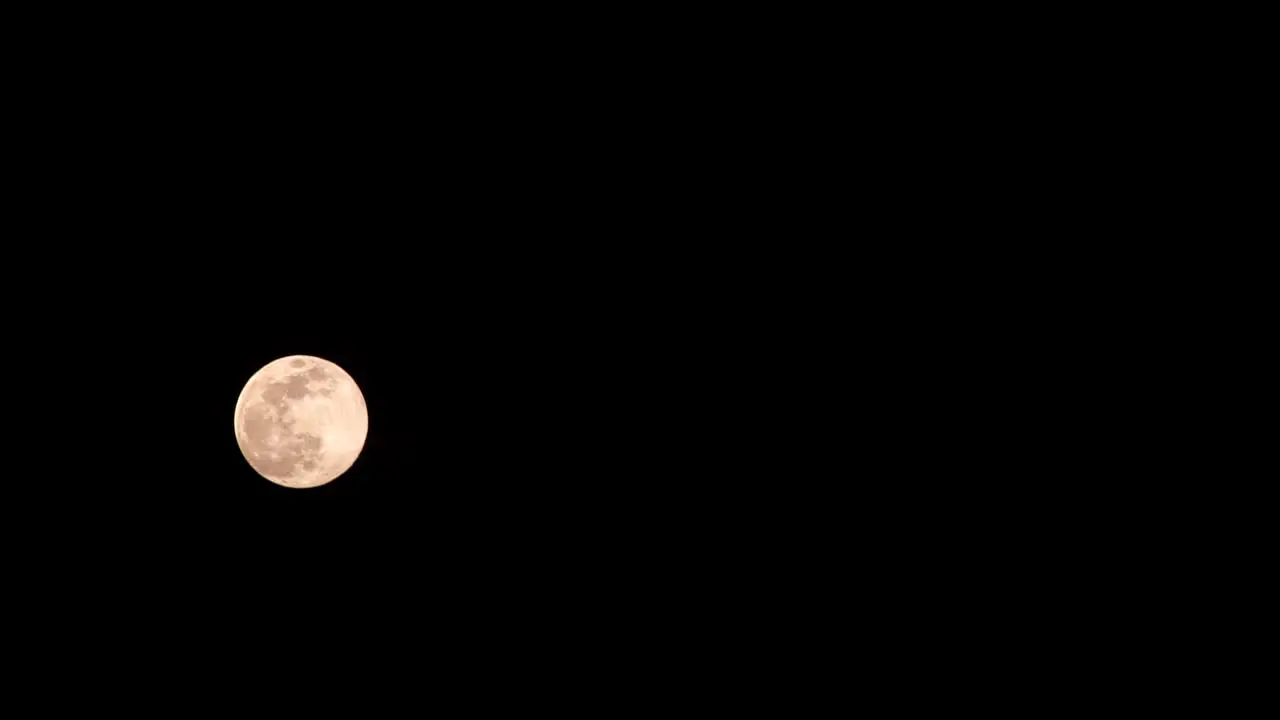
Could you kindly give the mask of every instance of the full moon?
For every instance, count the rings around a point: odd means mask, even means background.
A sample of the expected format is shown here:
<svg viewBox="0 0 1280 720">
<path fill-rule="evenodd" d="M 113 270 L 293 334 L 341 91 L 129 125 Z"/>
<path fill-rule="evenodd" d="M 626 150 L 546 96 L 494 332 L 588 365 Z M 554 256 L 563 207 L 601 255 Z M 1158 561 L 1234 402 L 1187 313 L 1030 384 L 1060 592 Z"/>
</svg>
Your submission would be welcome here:
<svg viewBox="0 0 1280 720">
<path fill-rule="evenodd" d="M 266 479 L 285 487 L 308 488 L 327 484 L 351 468 L 362 449 L 368 432 L 368 413 L 363 395 L 350 375 L 334 363 L 314 356 L 295 355 L 277 359 L 256 372 L 241 391 L 235 410 L 235 432 L 240 449 L 251 467 Z"/>
</svg>

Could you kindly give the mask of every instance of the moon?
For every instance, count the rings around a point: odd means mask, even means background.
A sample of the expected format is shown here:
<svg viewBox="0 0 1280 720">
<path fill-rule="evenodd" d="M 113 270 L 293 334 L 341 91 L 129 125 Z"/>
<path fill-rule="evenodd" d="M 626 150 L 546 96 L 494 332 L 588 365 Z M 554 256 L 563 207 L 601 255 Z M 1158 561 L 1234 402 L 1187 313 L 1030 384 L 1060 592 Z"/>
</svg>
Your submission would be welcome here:
<svg viewBox="0 0 1280 720">
<path fill-rule="evenodd" d="M 350 469 L 363 449 L 368 429 L 367 407 L 361 391 L 348 373 L 332 362 L 314 356 L 294 355 L 275 360 L 260 369 L 250 378 L 240 394 L 235 411 L 235 432 L 240 449 L 248 463 L 258 474 L 274 483 L 290 488 L 313 488 L 330 482 Z"/>
</svg>

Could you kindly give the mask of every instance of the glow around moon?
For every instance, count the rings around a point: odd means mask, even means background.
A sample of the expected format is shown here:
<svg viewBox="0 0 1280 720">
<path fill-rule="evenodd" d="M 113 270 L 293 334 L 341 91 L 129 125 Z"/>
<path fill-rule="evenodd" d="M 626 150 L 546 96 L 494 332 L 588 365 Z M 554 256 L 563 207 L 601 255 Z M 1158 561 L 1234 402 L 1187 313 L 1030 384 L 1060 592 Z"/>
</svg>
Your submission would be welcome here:
<svg viewBox="0 0 1280 720">
<path fill-rule="evenodd" d="M 350 469 L 364 446 L 368 429 L 368 415 L 364 398 L 352 377 L 338 365 L 317 357 L 298 355 L 279 359 L 269 363 L 252 376 L 240 394 L 235 411 L 235 427 L 237 442 L 248 463 L 266 479 L 286 487 L 309 488 L 328 483 Z"/>
</svg>

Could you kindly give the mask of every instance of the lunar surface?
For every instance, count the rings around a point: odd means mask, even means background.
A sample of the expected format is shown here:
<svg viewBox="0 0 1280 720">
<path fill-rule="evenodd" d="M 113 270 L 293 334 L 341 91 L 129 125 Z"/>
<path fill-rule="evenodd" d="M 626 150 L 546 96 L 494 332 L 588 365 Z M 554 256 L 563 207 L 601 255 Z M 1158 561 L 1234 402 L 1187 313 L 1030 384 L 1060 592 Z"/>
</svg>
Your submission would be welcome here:
<svg viewBox="0 0 1280 720">
<path fill-rule="evenodd" d="M 320 358 L 300 355 L 282 358 L 269 363 L 252 376 L 240 394 L 235 411 L 236 438 L 244 456 L 253 469 L 268 480 L 286 487 L 308 488 L 326 484 L 344 473 L 353 465 L 362 449 L 367 436 L 368 416 L 364 398 L 352 377 L 339 366 Z"/>
</svg>

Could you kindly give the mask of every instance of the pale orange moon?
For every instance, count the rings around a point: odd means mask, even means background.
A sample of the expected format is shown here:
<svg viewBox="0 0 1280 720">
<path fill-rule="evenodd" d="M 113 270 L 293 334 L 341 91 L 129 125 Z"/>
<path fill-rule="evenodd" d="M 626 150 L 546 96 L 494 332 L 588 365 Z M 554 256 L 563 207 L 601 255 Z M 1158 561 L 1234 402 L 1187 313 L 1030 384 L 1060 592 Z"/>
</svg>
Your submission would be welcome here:
<svg viewBox="0 0 1280 720">
<path fill-rule="evenodd" d="M 368 415 L 364 397 L 352 377 L 336 364 L 318 357 L 296 355 L 278 359 L 264 366 L 250 378 L 240 394 L 235 411 L 235 431 L 240 450 L 252 468 L 267 480 L 286 487 L 307 488 L 323 485 L 337 478 L 352 467 L 363 448 L 368 433 Z"/>
</svg>

